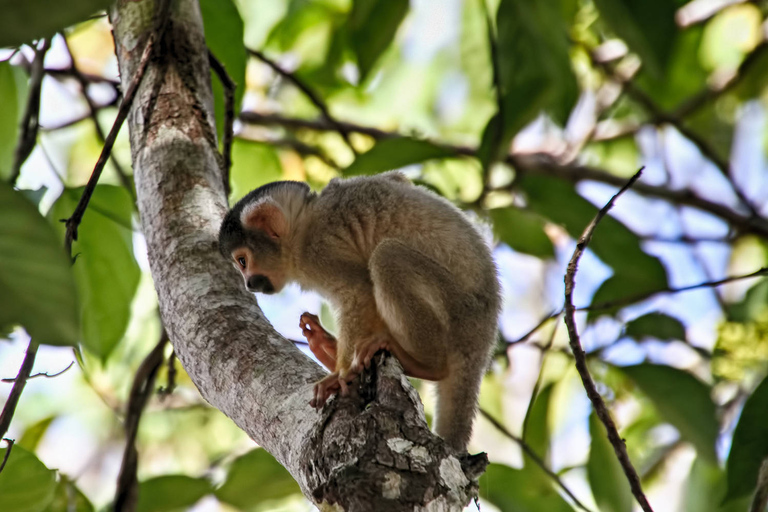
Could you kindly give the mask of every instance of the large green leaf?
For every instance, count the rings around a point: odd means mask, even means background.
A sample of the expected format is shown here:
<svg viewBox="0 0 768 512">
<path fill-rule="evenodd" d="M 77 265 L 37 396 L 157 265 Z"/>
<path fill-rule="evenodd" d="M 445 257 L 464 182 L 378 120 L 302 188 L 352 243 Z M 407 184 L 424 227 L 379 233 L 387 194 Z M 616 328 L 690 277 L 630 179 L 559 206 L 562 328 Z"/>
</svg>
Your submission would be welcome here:
<svg viewBox="0 0 768 512">
<path fill-rule="evenodd" d="M 686 336 L 684 325 L 678 319 L 662 313 L 655 312 L 644 315 L 633 320 L 628 323 L 626 329 L 625 334 L 638 340 L 647 337 L 652 337 L 657 339 L 666 341 L 677 340 L 685 340 Z"/>
<path fill-rule="evenodd" d="M 408 11 L 409 0 L 354 0 L 349 19 L 349 30 L 354 52 L 356 53 L 360 75 L 360 82 L 364 81 L 380 56 L 392 42 L 401 23 Z"/>
<path fill-rule="evenodd" d="M 738 498 L 752 493 L 756 486 L 761 465 L 768 455 L 768 422 L 764 416 L 768 408 L 768 377 L 766 377 L 746 401 L 734 433 L 730 453 L 726 464 L 727 472 L 727 489 L 726 500 Z"/>
<path fill-rule="evenodd" d="M 600 11 L 602 17 L 611 27 L 627 44 L 630 48 L 640 56 L 644 64 L 657 76 L 661 76 L 666 68 L 676 33 L 676 26 L 674 18 L 676 9 L 676 2 L 669 0 L 595 0 L 595 4 Z"/>
<path fill-rule="evenodd" d="M 56 487 L 55 472 L 47 468 L 30 452 L 19 446 L 13 446 L 11 453 L 3 470 L 0 474 L 0 509 L 4 512 L 38 512 L 45 509 L 52 501 Z M 7 448 L 0 449 L 0 462 L 5 456 Z"/>
<path fill-rule="evenodd" d="M 231 193 L 230 201 L 235 202 L 252 190 L 262 185 L 282 179 L 282 167 L 278 156 L 274 147 L 268 144 L 243 140 L 238 138 L 233 142 L 232 159 L 232 166 L 230 174 Z"/>
<path fill-rule="evenodd" d="M 206 43 L 209 49 L 224 66 L 230 78 L 234 81 L 236 86 L 235 93 L 234 116 L 238 115 L 241 101 L 245 88 L 245 76 L 247 56 L 244 44 L 244 28 L 242 19 L 232 0 L 201 0 L 200 5 L 204 24 Z M 212 72 L 212 82 L 215 114 L 219 141 L 222 137 L 225 107 L 224 98 L 224 90 L 217 76 Z"/>
<path fill-rule="evenodd" d="M 545 461 L 547 461 L 550 442 L 549 409 L 554 386 L 551 384 L 545 387 L 538 393 L 526 414 L 526 418 L 524 424 L 523 438 L 533 451 Z M 533 463 L 524 457 L 526 466 Z"/>
<path fill-rule="evenodd" d="M 715 445 L 719 429 L 715 406 L 711 399 L 711 390 L 709 386 L 689 373 L 666 365 L 640 364 L 640 365 L 621 367 L 620 370 L 630 377 L 636 384 L 653 402 L 663 419 L 678 429 L 682 437 L 693 444 L 700 456 L 709 461 L 716 462 Z"/>
<path fill-rule="evenodd" d="M 369 175 L 389 170 L 397 169 L 409 165 L 421 163 L 431 159 L 452 157 L 456 155 L 452 150 L 421 140 L 405 137 L 397 137 L 380 141 L 371 149 L 367 152 L 358 156 L 344 172 L 345 177 L 364 174 Z"/>
<path fill-rule="evenodd" d="M 520 471 L 501 464 L 491 463 L 480 479 L 480 496 L 491 503 L 504 512 L 573 512 L 572 508 L 558 493 L 553 487 L 552 480 L 537 466 L 529 465 Z"/>
<path fill-rule="evenodd" d="M 0 0 L 0 47 L 16 46 L 43 37 L 51 36 L 57 31 L 81 21 L 85 20 L 91 15 L 111 5 L 111 0 L 69 0 L 65 2 L 60 0 Z"/>
<path fill-rule="evenodd" d="M 679 512 L 743 512 L 749 509 L 751 496 L 746 496 L 740 499 L 731 500 L 726 503 L 722 503 L 726 492 L 726 473 L 715 464 L 705 461 L 698 457 L 694 462 L 689 473 L 682 502 L 683 508 Z"/>
<path fill-rule="evenodd" d="M 554 257 L 554 246 L 544 230 L 545 219 L 534 213 L 511 206 L 505 208 L 495 209 L 490 211 L 494 232 L 499 239 L 516 251 L 542 258 L 549 258 Z"/>
<path fill-rule="evenodd" d="M 221 501 L 236 507 L 244 511 L 252 510 L 266 501 L 284 498 L 291 495 L 300 493 L 300 489 L 289 473 L 267 452 L 262 449 L 255 449 L 240 457 L 233 462 L 225 482 L 220 488 L 215 491 L 216 497 Z"/>
<path fill-rule="evenodd" d="M 633 499 L 630 487 L 622 468 L 617 458 L 613 447 L 608 440 L 606 430 L 593 411 L 589 418 L 589 427 L 591 439 L 590 451 L 586 469 L 593 495 L 601 512 L 632 512 Z"/>
<path fill-rule="evenodd" d="M 77 488 L 73 482 L 63 475 L 59 474 L 59 482 L 57 483 L 53 499 L 49 505 L 44 512 L 94 512 L 94 507 L 85 495 Z"/>
<path fill-rule="evenodd" d="M 141 482 L 138 491 L 138 502 L 136 508 L 136 512 L 173 512 L 179 510 L 186 510 L 206 495 L 212 493 L 212 487 L 209 481 L 203 478 L 194 478 L 183 475 L 165 475 Z"/>
<path fill-rule="evenodd" d="M 21 323 L 36 342 L 58 345 L 73 345 L 78 341 L 79 331 L 77 292 L 70 263 L 54 231 L 36 209 L 21 192 L 15 191 L 8 184 L 0 182 L 0 291 L 0 328 Z"/>
<path fill-rule="evenodd" d="M 130 318 L 132 300 L 138 285 L 140 272 L 133 254 L 131 222 L 132 213 L 131 198 L 124 188 L 99 184 L 95 190 L 78 230 L 78 241 L 73 243 L 72 251 L 77 258 L 73 267 L 81 300 L 81 314 L 83 329 L 83 345 L 94 354 L 106 358 L 124 334 Z M 57 224 L 63 235 L 64 225 L 56 221 L 70 217 L 83 191 L 79 189 L 65 189 L 50 211 L 51 221 Z"/>
</svg>

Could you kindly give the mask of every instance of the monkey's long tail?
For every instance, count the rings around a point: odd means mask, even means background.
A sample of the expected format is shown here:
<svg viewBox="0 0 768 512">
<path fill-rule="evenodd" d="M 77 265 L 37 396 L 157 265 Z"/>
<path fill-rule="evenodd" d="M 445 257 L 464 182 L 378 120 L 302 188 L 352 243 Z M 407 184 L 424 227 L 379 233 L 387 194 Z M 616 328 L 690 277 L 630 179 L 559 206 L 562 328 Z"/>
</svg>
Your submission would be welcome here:
<svg viewBox="0 0 768 512">
<path fill-rule="evenodd" d="M 457 368 L 455 372 L 450 372 L 449 377 L 437 383 L 437 408 L 435 422 L 435 431 L 440 436 L 453 448 L 460 451 L 465 450 L 471 436 L 473 423 L 477 407 L 477 399 L 483 374 L 484 366 L 480 365 L 480 368 Z"/>
</svg>

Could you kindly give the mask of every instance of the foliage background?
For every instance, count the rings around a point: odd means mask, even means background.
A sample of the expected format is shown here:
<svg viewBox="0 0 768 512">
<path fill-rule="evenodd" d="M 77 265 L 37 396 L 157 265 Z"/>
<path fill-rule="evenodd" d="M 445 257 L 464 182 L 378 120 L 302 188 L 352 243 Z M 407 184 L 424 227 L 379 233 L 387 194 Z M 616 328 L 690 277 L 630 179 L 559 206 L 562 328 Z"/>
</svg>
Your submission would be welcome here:
<svg viewBox="0 0 768 512">
<path fill-rule="evenodd" d="M 678 293 L 674 289 L 755 271 L 766 266 L 766 79 L 765 5 L 761 2 L 590 0 L 412 0 L 201 0 L 208 44 L 238 85 L 230 201 L 235 201 L 252 188 L 276 179 L 302 179 L 318 190 L 332 178 L 402 168 L 413 179 L 456 202 L 473 216 L 493 240 L 505 297 L 498 354 L 482 388 L 481 408 L 532 448 L 588 510 L 629 511 L 634 507 L 626 482 L 584 394 L 557 313 L 563 302 L 562 277 L 579 233 L 622 181 L 644 164 L 643 189 L 627 193 L 597 231 L 577 277 L 576 304 L 582 306 L 629 297 L 623 305 L 578 314 L 590 368 L 613 412 L 655 511 L 744 511 L 756 487 L 760 465 L 768 454 L 766 360 L 768 353 L 768 284 L 760 277 Z M 72 368 L 57 377 L 30 379 L 7 436 L 17 441 L 0 476 L 0 511 L 91 510 L 110 506 L 125 445 L 123 430 L 127 397 L 139 364 L 161 337 L 161 326 L 132 193 L 119 174 L 131 175 L 127 133 L 124 129 L 82 224 L 72 267 L 61 249 L 65 229 L 59 220 L 71 215 L 113 121 L 119 96 L 116 62 L 108 19 L 97 14 L 105 1 L 3 3 L 0 32 L 0 104 L 0 328 L 0 373 L 14 377 L 31 336 L 42 344 L 34 372 L 58 372 L 74 361 Z M 141 510 L 310 510 L 285 471 L 220 413 L 206 405 L 177 363 L 174 392 L 153 397 L 142 416 L 138 438 Z M 577 510 L 577 504 L 507 435 L 479 417 L 470 451 L 487 451 L 493 463 L 480 485 L 483 510 Z M 277 297 L 258 298 L 269 319 L 288 339 L 300 340 L 297 318 L 303 310 L 318 311 L 329 326 L 333 316 L 321 299 L 292 288 Z M 43 67 L 39 130 L 19 174 L 14 170 L 34 87 L 35 38 L 54 36 Z M 223 127 L 223 89 L 214 77 L 218 130 Z M 262 51 L 288 73 L 281 74 L 245 48 Z M 327 116 L 296 85 L 295 80 L 315 93 Z M 419 384 L 429 413 L 432 406 L 429 384 Z M 157 384 L 167 387 L 169 366 L 162 367 Z"/>
</svg>

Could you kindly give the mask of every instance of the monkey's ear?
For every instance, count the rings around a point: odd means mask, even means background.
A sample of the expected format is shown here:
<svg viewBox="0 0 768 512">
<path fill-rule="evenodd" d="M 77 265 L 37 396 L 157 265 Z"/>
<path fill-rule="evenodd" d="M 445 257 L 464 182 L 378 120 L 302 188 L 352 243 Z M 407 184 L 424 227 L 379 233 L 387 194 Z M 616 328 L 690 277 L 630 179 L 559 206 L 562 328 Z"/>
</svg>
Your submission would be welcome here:
<svg viewBox="0 0 768 512">
<path fill-rule="evenodd" d="M 241 218 L 243 226 L 249 229 L 260 230 L 266 233 L 273 238 L 281 238 L 286 234 L 287 226 L 285 216 L 281 208 L 273 201 L 267 199 L 257 203 L 243 211 Z"/>
</svg>

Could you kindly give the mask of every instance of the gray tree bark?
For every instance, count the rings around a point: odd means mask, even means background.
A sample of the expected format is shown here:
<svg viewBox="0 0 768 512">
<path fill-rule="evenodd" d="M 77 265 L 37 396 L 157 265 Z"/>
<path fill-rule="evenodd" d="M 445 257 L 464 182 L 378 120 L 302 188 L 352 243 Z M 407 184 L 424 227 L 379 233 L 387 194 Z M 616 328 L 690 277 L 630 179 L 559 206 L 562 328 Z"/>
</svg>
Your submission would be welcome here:
<svg viewBox="0 0 768 512">
<path fill-rule="evenodd" d="M 419 398 L 393 357 L 379 357 L 376 366 L 354 385 L 350 397 L 336 398 L 319 413 L 309 406 L 313 383 L 325 375 L 321 368 L 273 330 L 250 293 L 245 292 L 238 274 L 217 253 L 217 232 L 226 207 L 215 134 L 209 69 L 198 0 L 174 0 L 166 29 L 133 104 L 128 119 L 139 208 L 163 320 L 181 363 L 207 401 L 230 417 L 248 435 L 277 458 L 296 479 L 305 495 L 323 510 L 376 511 L 421 510 L 461 510 L 477 493 L 477 479 L 487 463 L 485 457 L 452 453 L 440 439 L 428 430 Z M 134 75 L 153 23 L 155 0 L 119 0 L 112 13 L 117 54 L 124 89 Z"/>
</svg>

